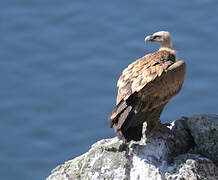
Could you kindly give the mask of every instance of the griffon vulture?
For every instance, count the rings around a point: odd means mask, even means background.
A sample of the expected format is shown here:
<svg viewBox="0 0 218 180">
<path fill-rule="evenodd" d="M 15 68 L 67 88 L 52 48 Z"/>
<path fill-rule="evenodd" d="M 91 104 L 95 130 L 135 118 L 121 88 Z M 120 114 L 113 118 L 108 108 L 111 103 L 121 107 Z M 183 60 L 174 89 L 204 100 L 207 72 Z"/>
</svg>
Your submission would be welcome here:
<svg viewBox="0 0 218 180">
<path fill-rule="evenodd" d="M 165 106 L 169 101 L 173 97 L 179 92 L 182 87 L 186 70 L 186 65 L 184 61 L 177 61 L 176 51 L 172 49 L 172 40 L 169 32 L 161 31 L 146 37 L 144 41 L 156 42 L 160 44 L 160 49 L 153 53 L 148 54 L 132 63 L 125 69 L 123 71 L 117 83 L 118 89 L 117 104 L 109 116 L 111 120 L 111 128 L 113 127 L 119 139 L 121 139 L 125 142 L 128 142 L 132 140 L 139 141 L 142 136 L 142 128 L 144 122 L 151 123 L 155 126 L 159 120 L 161 114 Z"/>
</svg>

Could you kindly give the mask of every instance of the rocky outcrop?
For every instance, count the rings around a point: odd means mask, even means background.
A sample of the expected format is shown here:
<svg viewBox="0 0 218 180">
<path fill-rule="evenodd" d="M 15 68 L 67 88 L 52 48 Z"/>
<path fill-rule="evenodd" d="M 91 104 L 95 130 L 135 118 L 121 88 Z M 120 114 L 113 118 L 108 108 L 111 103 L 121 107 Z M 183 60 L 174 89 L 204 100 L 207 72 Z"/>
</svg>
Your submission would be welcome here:
<svg viewBox="0 0 218 180">
<path fill-rule="evenodd" d="M 48 180 L 80 180 L 88 180 L 115 179 L 119 180 L 123 179 L 142 180 L 202 180 L 214 180 L 218 179 L 218 169 L 216 165 L 218 164 L 218 115 L 200 115 L 189 118 L 184 117 L 171 123 L 169 126 L 165 125 L 161 125 L 145 135 L 140 142 L 131 141 L 128 145 L 124 145 L 121 141 L 116 138 L 102 140 L 94 144 L 88 152 L 55 168 L 47 179 Z"/>
<path fill-rule="evenodd" d="M 185 122 L 186 129 L 188 129 L 194 139 L 194 141 L 196 145 L 195 149 L 197 154 L 198 153 L 199 153 L 206 157 L 207 157 L 215 162 L 218 167 L 218 115 L 208 115 L 206 116 L 195 116 L 191 118 L 187 118 L 184 122 Z"/>
<path fill-rule="evenodd" d="M 212 161 L 207 158 L 201 156 L 197 154 L 186 153 L 186 154 L 179 155 L 179 156 L 175 158 L 174 162 L 173 167 L 172 169 L 165 173 L 165 179 L 170 180 L 217 180 L 218 178 L 218 171 L 217 173 L 218 168 L 216 167 Z"/>
</svg>

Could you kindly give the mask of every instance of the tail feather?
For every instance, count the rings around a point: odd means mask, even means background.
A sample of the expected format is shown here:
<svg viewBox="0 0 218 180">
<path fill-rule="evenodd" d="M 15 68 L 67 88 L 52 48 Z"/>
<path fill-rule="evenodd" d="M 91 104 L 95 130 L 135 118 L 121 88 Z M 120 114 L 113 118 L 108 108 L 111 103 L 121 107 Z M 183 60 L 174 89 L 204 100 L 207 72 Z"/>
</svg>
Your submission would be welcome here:
<svg viewBox="0 0 218 180">
<path fill-rule="evenodd" d="M 107 117 L 112 120 L 110 126 L 111 128 L 121 120 L 121 121 L 123 124 L 128 115 L 128 113 L 132 111 L 136 103 L 136 102 L 138 99 L 136 95 L 136 93 L 134 93 L 126 100 L 121 100 L 115 107 L 112 111 L 110 115 Z M 122 119 L 122 120 L 120 119 L 121 117 Z M 120 124 L 122 125 L 121 122 Z"/>
<path fill-rule="evenodd" d="M 130 116 L 132 108 L 133 107 L 129 106 L 127 107 L 122 111 L 118 115 L 115 119 L 113 119 L 111 123 L 111 128 L 112 126 L 115 130 L 123 128 L 121 129 L 124 131 L 129 127 L 128 124 L 129 124 L 127 120 L 131 119 L 130 118 Z"/>
<path fill-rule="evenodd" d="M 111 122 L 111 128 L 113 127 L 119 139 L 121 139 L 125 142 L 129 142 L 131 140 L 139 141 L 141 139 L 142 135 L 142 130 L 143 124 L 146 120 L 148 127 L 153 128 L 156 125 L 162 111 L 165 105 L 165 104 L 162 105 L 150 111 L 141 111 L 141 110 L 146 103 L 137 98 L 137 96 L 133 97 L 134 96 L 130 96 L 127 100 L 122 100 L 114 109 L 109 117 L 112 121 Z"/>
<path fill-rule="evenodd" d="M 131 97 L 127 99 L 129 100 L 123 100 L 117 105 L 109 116 L 110 119 L 112 119 L 111 124 L 111 128 L 113 127 L 119 139 L 121 139 L 125 142 L 127 142 L 131 140 L 135 140 L 137 141 L 141 139 L 142 135 L 142 125 L 137 126 L 133 127 L 132 126 L 134 120 L 136 109 L 138 106 L 139 101 L 137 101 L 137 97 Z"/>
<path fill-rule="evenodd" d="M 126 102 L 126 101 L 123 100 L 117 105 L 116 106 L 108 117 L 108 118 L 112 120 L 111 123 L 111 128 L 114 126 L 112 125 L 118 122 L 115 120 L 119 119 L 117 118 L 121 113 L 122 115 L 123 110 L 124 112 L 125 110 L 128 106 Z"/>
</svg>

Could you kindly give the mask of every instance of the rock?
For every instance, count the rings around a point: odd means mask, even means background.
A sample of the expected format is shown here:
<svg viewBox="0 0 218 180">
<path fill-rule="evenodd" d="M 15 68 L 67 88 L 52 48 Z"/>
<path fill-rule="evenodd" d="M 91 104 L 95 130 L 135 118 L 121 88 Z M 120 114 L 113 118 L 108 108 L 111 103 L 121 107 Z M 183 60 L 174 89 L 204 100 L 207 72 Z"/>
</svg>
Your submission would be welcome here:
<svg viewBox="0 0 218 180">
<path fill-rule="evenodd" d="M 179 155 L 179 156 L 175 158 L 175 163 L 173 166 L 172 170 L 169 170 L 165 175 L 165 179 L 168 180 L 217 180 L 218 178 L 218 169 L 214 163 L 210 160 L 206 158 L 196 154 L 192 154 L 188 153 L 187 154 Z"/>
<path fill-rule="evenodd" d="M 191 118 L 186 118 L 185 122 L 184 120 L 185 125 L 190 132 L 193 138 L 196 145 L 196 152 L 201 154 L 206 157 L 207 157 L 215 162 L 218 167 L 218 115 L 199 115 Z"/>
<path fill-rule="evenodd" d="M 57 167 L 53 170 L 51 175 L 46 179 L 51 180 L 57 180 L 74 179 L 72 180 L 81 179 L 118 179 L 125 179 L 126 175 L 126 170 L 128 163 L 127 152 L 123 149 L 121 140 L 120 142 L 117 138 L 108 139 L 102 140 L 93 145 L 89 152 L 86 153 L 81 156 L 74 159 L 70 161 L 64 163 L 64 164 Z"/>
<path fill-rule="evenodd" d="M 47 179 L 48 180 L 84 180 L 114 179 L 118 180 L 122 179 L 143 180 L 172 180 L 207 179 L 218 179 L 218 170 L 215 164 L 211 160 L 217 163 L 217 153 L 218 149 L 213 147 L 217 145 L 215 139 L 217 136 L 217 116 L 207 115 L 202 115 L 189 118 L 183 118 L 173 122 L 170 126 L 162 125 L 154 129 L 145 136 L 138 142 L 131 141 L 128 145 L 124 145 L 121 141 L 116 138 L 102 140 L 93 145 L 91 149 L 86 153 L 55 168 Z M 200 139 L 201 133 L 205 133 L 204 141 Z M 201 155 L 192 153 L 200 152 Z M 214 157 L 214 159 L 209 160 L 210 157 Z M 208 140 L 208 146 L 206 149 L 207 142 Z"/>
</svg>

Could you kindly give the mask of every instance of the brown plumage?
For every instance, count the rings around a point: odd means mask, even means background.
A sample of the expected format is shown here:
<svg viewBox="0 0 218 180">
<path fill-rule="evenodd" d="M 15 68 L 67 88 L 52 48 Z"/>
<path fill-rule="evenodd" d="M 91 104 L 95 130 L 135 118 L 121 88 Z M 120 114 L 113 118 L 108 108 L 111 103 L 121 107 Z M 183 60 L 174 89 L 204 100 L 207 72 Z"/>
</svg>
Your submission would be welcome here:
<svg viewBox="0 0 218 180">
<path fill-rule="evenodd" d="M 111 127 L 113 127 L 119 138 L 126 142 L 133 140 L 137 141 L 141 139 L 142 135 L 142 128 L 144 122 L 155 124 L 159 119 L 164 107 L 170 99 L 180 91 L 184 80 L 186 66 L 184 61 L 176 61 L 177 58 L 176 53 L 172 48 L 172 41 L 169 33 L 165 31 L 161 31 L 145 38 L 145 41 L 154 41 L 159 43 L 161 47 L 158 51 L 147 55 L 137 60 L 128 66 L 122 73 L 117 84 L 118 87 L 117 104 L 113 110 L 109 117 L 111 120 Z"/>
</svg>

